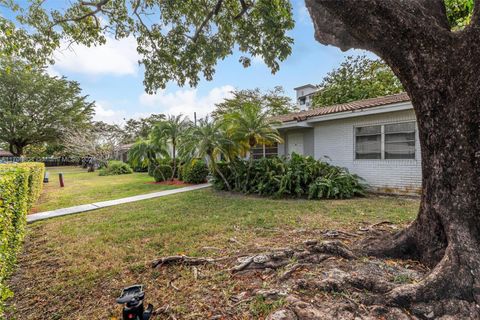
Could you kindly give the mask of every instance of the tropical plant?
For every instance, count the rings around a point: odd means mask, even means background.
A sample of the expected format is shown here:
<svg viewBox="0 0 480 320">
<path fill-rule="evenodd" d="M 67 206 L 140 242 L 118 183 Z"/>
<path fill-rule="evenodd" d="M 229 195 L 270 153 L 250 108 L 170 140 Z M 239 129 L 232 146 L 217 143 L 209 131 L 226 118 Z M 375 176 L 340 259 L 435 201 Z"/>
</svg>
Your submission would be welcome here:
<svg viewBox="0 0 480 320">
<path fill-rule="evenodd" d="M 172 167 L 169 160 L 160 160 L 153 170 L 153 176 L 155 180 L 155 182 L 162 182 L 171 179 L 172 173 L 173 172 Z"/>
<path fill-rule="evenodd" d="M 159 144 L 163 144 L 168 143 L 171 147 L 171 155 L 173 162 L 171 179 L 173 180 L 175 176 L 177 169 L 177 149 L 179 145 L 183 142 L 183 138 L 186 136 L 187 132 L 191 125 L 191 123 L 187 118 L 180 115 L 175 116 L 171 115 L 166 119 L 168 120 L 161 121 L 155 126 L 152 132 L 152 138 L 154 143 Z"/>
<path fill-rule="evenodd" d="M 153 167 L 158 163 L 157 159 L 162 158 L 169 157 L 169 156 L 166 144 L 162 140 L 144 139 L 140 139 L 131 147 L 128 153 L 128 159 L 130 163 L 133 167 Z"/>
<path fill-rule="evenodd" d="M 234 141 L 247 147 L 247 150 L 259 144 L 281 143 L 283 140 L 277 130 L 272 127 L 272 123 L 269 119 L 269 114 L 263 111 L 261 105 L 248 102 L 239 110 L 231 113 L 225 114 L 223 118 L 228 126 L 228 131 Z"/>
<path fill-rule="evenodd" d="M 228 132 L 240 149 L 240 152 L 246 152 L 258 144 L 264 144 L 281 143 L 283 140 L 277 130 L 272 127 L 272 121 L 270 121 L 268 113 L 263 110 L 260 104 L 246 102 L 241 109 L 235 112 L 224 115 L 223 119 L 228 126 Z M 250 171 L 252 166 L 253 157 L 250 157 L 250 163 L 247 170 Z M 247 174 L 247 178 L 251 175 Z"/>
<path fill-rule="evenodd" d="M 209 173 L 208 167 L 205 161 L 201 159 L 193 159 L 191 162 L 187 163 L 182 166 L 181 174 L 181 178 L 184 182 L 197 184 L 205 182 Z"/>
<path fill-rule="evenodd" d="M 108 162 L 105 167 L 104 167 L 99 171 L 99 175 L 102 176 L 116 175 L 129 174 L 133 173 L 133 172 L 132 168 L 127 164 L 122 161 L 111 160 L 113 161 L 108 161 Z"/>
<path fill-rule="evenodd" d="M 233 142 L 228 136 L 223 122 L 219 120 L 212 120 L 207 117 L 204 119 L 200 119 L 197 126 L 191 127 L 188 134 L 188 138 L 182 146 L 182 154 L 187 158 L 191 159 L 196 158 L 207 158 L 212 172 L 216 172 L 218 176 L 222 179 L 227 189 L 231 191 L 231 186 L 217 166 L 217 160 L 226 155 L 232 150 Z"/>
<path fill-rule="evenodd" d="M 307 197 L 311 199 L 332 198 L 349 198 L 364 194 L 366 186 L 362 183 L 362 179 L 343 168 L 330 165 L 324 162 L 308 157 L 294 154 L 289 158 L 263 158 L 252 161 L 240 159 L 227 163 L 218 164 L 220 170 L 227 181 L 235 186 L 233 190 L 265 196 L 284 197 Z M 218 189 L 225 189 L 224 179 L 214 173 L 213 185 Z M 254 164 L 249 171 L 250 163 Z"/>
</svg>

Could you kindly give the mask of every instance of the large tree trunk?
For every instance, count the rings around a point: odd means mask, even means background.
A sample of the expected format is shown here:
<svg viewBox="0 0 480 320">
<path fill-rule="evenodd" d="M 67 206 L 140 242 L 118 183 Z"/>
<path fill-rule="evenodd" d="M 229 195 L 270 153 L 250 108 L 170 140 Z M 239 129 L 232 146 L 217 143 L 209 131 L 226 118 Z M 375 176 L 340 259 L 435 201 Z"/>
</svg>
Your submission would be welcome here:
<svg viewBox="0 0 480 320">
<path fill-rule="evenodd" d="M 394 302 L 401 304 L 411 302 L 447 298 L 457 298 L 480 303 L 480 114 L 480 97 L 476 83 L 464 84 L 463 91 L 455 91 L 444 97 L 435 94 L 427 95 L 418 93 L 414 103 L 420 105 L 418 109 L 427 109 L 427 113 L 417 112 L 418 125 L 422 151 L 422 168 L 423 190 L 418 218 L 406 229 L 388 239 L 383 239 L 366 248 L 366 252 L 374 255 L 416 259 L 433 268 L 431 274 L 420 284 L 400 288 L 391 292 L 390 297 Z"/>
<path fill-rule="evenodd" d="M 11 142 L 9 145 L 9 151 L 16 157 L 20 157 L 22 156 L 24 151 L 23 150 L 26 145 L 19 143 Z"/>
<path fill-rule="evenodd" d="M 384 59 L 400 79 L 411 98 L 417 116 L 422 158 L 422 178 L 423 190 L 418 217 L 408 228 L 386 239 L 381 239 L 365 248 L 367 254 L 418 259 L 434 269 L 421 283 L 399 287 L 388 294 L 388 299 L 394 303 L 404 305 L 413 302 L 457 298 L 480 303 L 480 71 L 480 0 L 476 1 L 472 25 L 459 32 L 451 32 L 447 22 L 443 0 L 388 1 L 380 0 L 359 1 L 347 0 L 305 0 L 314 22 L 316 39 L 322 43 L 335 45 L 343 49 L 356 48 L 371 50 Z"/>
</svg>

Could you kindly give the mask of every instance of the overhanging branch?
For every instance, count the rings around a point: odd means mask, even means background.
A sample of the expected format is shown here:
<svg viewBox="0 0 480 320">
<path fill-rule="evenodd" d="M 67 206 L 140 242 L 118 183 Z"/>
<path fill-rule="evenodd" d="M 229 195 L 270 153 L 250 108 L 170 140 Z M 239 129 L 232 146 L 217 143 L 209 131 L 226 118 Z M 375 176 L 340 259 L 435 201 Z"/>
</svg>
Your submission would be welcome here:
<svg viewBox="0 0 480 320">
<path fill-rule="evenodd" d="M 207 15 L 203 21 L 198 28 L 197 28 L 195 33 L 192 38 L 192 41 L 195 42 L 197 41 L 201 33 L 210 20 L 212 19 L 214 15 L 218 14 L 221 8 L 223 0 L 217 0 L 217 2 L 215 6 Z"/>
<path fill-rule="evenodd" d="M 71 22 L 79 22 L 89 17 L 94 17 L 96 21 L 97 27 L 99 26 L 98 20 L 96 16 L 96 14 L 102 11 L 103 11 L 103 7 L 111 0 L 102 0 L 97 3 L 91 2 L 80 2 L 80 5 L 83 6 L 95 7 L 96 8 L 92 11 L 88 12 L 83 15 L 75 17 L 59 19 L 60 20 L 54 20 L 54 23 L 52 27 L 62 23 Z"/>
</svg>

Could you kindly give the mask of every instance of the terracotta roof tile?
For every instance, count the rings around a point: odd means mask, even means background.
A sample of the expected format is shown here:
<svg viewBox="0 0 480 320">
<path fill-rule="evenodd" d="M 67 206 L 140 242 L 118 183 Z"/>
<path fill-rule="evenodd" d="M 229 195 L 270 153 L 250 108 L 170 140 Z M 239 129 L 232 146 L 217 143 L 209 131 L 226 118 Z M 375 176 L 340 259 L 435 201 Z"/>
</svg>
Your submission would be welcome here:
<svg viewBox="0 0 480 320">
<path fill-rule="evenodd" d="M 7 151 L 0 149 L 0 157 L 11 157 L 14 155 L 8 151 Z"/>
<path fill-rule="evenodd" d="M 274 117 L 271 117 L 272 121 L 286 122 L 293 121 L 303 121 L 309 118 L 319 116 L 336 113 L 357 110 L 397 103 L 403 102 L 410 101 L 410 99 L 406 92 L 392 95 L 349 102 L 348 103 L 340 104 L 312 109 L 305 111 L 298 112 Z"/>
</svg>

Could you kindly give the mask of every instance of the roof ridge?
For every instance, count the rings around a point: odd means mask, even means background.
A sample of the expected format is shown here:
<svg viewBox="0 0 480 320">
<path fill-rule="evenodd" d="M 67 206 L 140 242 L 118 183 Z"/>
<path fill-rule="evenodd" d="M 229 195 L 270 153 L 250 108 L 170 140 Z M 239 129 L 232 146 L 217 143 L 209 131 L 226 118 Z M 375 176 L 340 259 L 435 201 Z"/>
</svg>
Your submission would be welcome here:
<svg viewBox="0 0 480 320">
<path fill-rule="evenodd" d="M 303 121 L 310 117 L 348 111 L 380 106 L 396 103 L 409 101 L 410 99 L 406 92 L 402 92 L 395 94 L 365 99 L 327 106 L 319 107 L 307 110 L 272 117 L 271 120 L 283 122 L 292 121 Z"/>
</svg>

